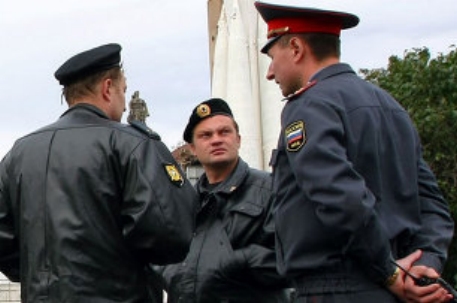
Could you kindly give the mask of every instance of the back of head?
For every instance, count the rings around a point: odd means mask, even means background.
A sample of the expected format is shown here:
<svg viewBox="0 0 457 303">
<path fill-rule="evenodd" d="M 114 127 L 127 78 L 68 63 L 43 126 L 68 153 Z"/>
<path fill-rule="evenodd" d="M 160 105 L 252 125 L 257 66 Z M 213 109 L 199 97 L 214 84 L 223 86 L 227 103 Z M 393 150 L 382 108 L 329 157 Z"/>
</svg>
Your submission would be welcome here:
<svg viewBox="0 0 457 303">
<path fill-rule="evenodd" d="M 80 53 L 70 58 L 59 67 L 54 74 L 55 77 L 63 87 L 63 93 L 69 105 L 76 98 L 82 97 L 82 95 L 89 93 L 93 90 L 93 86 L 102 78 L 107 75 L 112 78 L 116 79 L 120 77 L 122 68 L 121 65 L 121 55 L 120 57 L 121 48 L 120 44 L 110 43 L 93 48 Z"/>
</svg>

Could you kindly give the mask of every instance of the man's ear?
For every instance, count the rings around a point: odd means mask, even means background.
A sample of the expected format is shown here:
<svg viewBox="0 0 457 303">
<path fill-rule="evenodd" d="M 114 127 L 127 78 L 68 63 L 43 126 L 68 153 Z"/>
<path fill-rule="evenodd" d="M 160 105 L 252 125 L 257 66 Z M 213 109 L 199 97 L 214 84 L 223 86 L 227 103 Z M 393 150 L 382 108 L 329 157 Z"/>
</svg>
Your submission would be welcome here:
<svg viewBox="0 0 457 303">
<path fill-rule="evenodd" d="M 104 100 L 109 101 L 111 100 L 111 89 L 114 84 L 112 79 L 108 78 L 101 81 L 101 93 Z"/>
<path fill-rule="evenodd" d="M 296 60 L 300 60 L 303 57 L 306 50 L 305 44 L 303 40 L 297 37 L 292 37 L 289 42 L 289 45 L 293 53 L 294 57 Z"/>
</svg>

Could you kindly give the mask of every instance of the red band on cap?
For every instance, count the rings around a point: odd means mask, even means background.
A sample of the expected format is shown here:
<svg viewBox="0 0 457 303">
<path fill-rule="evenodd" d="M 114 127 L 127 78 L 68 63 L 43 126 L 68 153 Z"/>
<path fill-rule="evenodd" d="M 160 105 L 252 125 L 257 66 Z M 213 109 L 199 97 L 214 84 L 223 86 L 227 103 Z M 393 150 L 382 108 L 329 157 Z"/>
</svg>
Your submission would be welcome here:
<svg viewBox="0 0 457 303">
<path fill-rule="evenodd" d="M 279 35 L 282 28 L 288 28 L 287 33 L 326 33 L 335 35 L 340 36 L 342 26 L 342 22 L 340 19 L 330 18 L 332 17 L 326 18 L 322 16 L 318 18 L 295 18 L 275 19 L 268 21 L 268 39 Z"/>
</svg>

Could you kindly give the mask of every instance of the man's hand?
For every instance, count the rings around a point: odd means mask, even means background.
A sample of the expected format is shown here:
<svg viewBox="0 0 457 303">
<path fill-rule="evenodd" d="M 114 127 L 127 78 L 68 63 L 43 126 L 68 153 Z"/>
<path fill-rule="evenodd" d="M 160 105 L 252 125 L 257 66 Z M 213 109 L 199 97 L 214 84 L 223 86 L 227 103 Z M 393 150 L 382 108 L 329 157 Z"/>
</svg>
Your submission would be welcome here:
<svg viewBox="0 0 457 303">
<path fill-rule="evenodd" d="M 405 273 L 404 270 L 408 271 L 409 274 L 417 278 L 426 277 L 424 276 L 434 279 L 439 277 L 438 273 L 432 268 L 424 266 L 416 266 L 412 265 L 422 256 L 422 251 L 418 250 L 403 258 L 396 261 L 401 268 L 400 273 L 395 282 L 388 289 L 404 302 L 413 303 L 441 303 L 448 302 L 454 297 L 446 291 L 440 284 L 436 283 L 424 286 L 417 285 L 413 278 Z"/>
<path fill-rule="evenodd" d="M 400 299 L 405 302 L 415 302 L 413 301 L 408 301 L 405 291 L 405 282 L 406 276 L 405 271 L 401 270 L 397 278 L 392 285 L 387 288 L 393 293 Z M 397 260 L 397 262 L 403 269 L 408 270 L 411 268 L 415 261 L 416 261 L 422 256 L 422 251 L 418 250 L 402 259 Z"/>
<path fill-rule="evenodd" d="M 416 285 L 415 281 L 411 277 L 407 276 L 405 278 L 404 287 L 405 297 L 408 302 L 435 303 L 448 302 L 454 297 L 446 291 L 440 284 L 436 283 L 425 286 Z M 419 266 L 413 266 L 408 270 L 413 276 L 419 278 L 424 276 L 435 279 L 439 277 L 439 275 L 433 268 L 417 265 Z"/>
</svg>

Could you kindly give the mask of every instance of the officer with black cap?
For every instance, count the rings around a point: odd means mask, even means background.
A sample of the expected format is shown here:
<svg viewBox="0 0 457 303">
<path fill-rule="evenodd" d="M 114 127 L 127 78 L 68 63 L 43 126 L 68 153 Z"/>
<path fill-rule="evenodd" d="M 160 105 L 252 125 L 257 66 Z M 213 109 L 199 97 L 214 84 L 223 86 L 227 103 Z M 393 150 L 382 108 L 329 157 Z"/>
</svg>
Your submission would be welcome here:
<svg viewBox="0 0 457 303">
<path fill-rule="evenodd" d="M 81 53 L 69 59 L 61 66 L 58 69 L 55 73 L 55 77 L 59 82 L 59 83 L 65 87 L 70 85 L 98 72 L 109 70 L 116 67 L 120 67 L 121 63 L 120 64 L 121 56 L 120 58 L 121 46 L 118 44 L 113 43 L 100 46 Z"/>
<path fill-rule="evenodd" d="M 234 119 L 231 109 L 225 101 L 219 98 L 213 98 L 204 102 L 203 102 L 194 108 L 192 113 L 186 126 L 183 135 L 183 139 L 188 143 L 192 143 L 193 132 L 196 125 L 205 119 L 211 117 L 215 115 L 224 115 L 230 117 Z"/>
<path fill-rule="evenodd" d="M 169 302 L 204 303 L 226 302 L 237 303 L 270 303 L 289 302 L 289 297 L 286 280 L 276 273 L 276 255 L 274 249 L 274 229 L 270 211 L 272 206 L 271 179 L 269 174 L 249 167 L 238 155 L 241 140 L 237 124 L 229 106 L 223 99 L 215 98 L 200 103 L 193 110 L 183 136 L 193 154 L 197 157 L 204 169 L 204 173 L 195 186 L 200 198 L 200 208 L 197 215 L 196 232 L 186 259 L 181 263 L 162 268 Z"/>
<path fill-rule="evenodd" d="M 329 302 L 374 303 L 397 302 L 401 299 L 417 302 L 445 302 L 452 297 L 439 285 L 418 286 L 397 267 L 395 262 L 418 277 L 424 276 L 437 277 L 443 267 L 453 232 L 453 223 L 448 206 L 442 195 L 432 172 L 422 157 L 419 137 L 406 111 L 385 91 L 359 78 L 349 65 L 340 62 L 340 30 L 355 27 L 360 18 L 350 13 L 256 2 L 255 6 L 268 27 L 268 41 L 261 51 L 271 58 L 267 79 L 277 82 L 287 102 L 281 115 L 281 132 L 277 147 L 272 154 L 273 186 L 276 197 L 274 216 L 277 236 L 278 271 L 292 280 L 298 294 L 297 302 L 325 303 Z"/>
<path fill-rule="evenodd" d="M 21 283 L 22 302 L 156 302 L 152 297 L 145 269 L 149 263 L 164 264 L 180 262 L 186 255 L 192 238 L 197 201 L 195 190 L 185 178 L 169 151 L 159 138 L 141 130 L 119 122 L 125 109 L 126 80 L 121 65 L 120 44 L 106 44 L 78 54 L 66 61 L 55 73 L 55 77 L 63 86 L 63 94 L 70 108 L 56 121 L 18 140 L 0 164 L 0 270 L 13 280 Z"/>
</svg>

